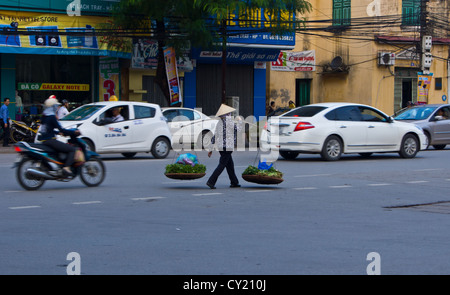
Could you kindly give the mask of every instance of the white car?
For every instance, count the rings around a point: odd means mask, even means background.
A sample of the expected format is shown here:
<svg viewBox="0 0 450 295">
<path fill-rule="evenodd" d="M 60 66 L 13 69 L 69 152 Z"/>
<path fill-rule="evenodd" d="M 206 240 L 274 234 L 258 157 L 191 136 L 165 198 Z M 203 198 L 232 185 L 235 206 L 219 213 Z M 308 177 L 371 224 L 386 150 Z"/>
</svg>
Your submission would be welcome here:
<svg viewBox="0 0 450 295">
<path fill-rule="evenodd" d="M 171 146 L 171 134 L 166 120 L 162 113 L 159 105 L 143 102 L 121 101 L 107 101 L 88 104 L 82 106 L 72 111 L 59 121 L 62 127 L 67 129 L 76 128 L 80 130 L 82 138 L 86 141 L 90 148 L 100 154 L 113 153 L 121 153 L 126 157 L 132 157 L 137 153 L 142 152 L 151 153 L 156 158 L 165 158 L 169 154 Z M 115 122 L 112 121 L 112 113 L 114 108 L 119 108 L 123 121 Z"/>
<path fill-rule="evenodd" d="M 185 144 L 189 145 L 194 144 L 198 147 L 203 148 L 211 144 L 211 138 L 213 137 L 218 120 L 217 118 L 212 118 L 195 109 L 175 107 L 171 107 L 167 108 L 162 108 L 162 113 L 166 118 L 171 131 L 174 148 L 183 146 Z"/>
<path fill-rule="evenodd" d="M 286 159 L 295 159 L 299 153 L 318 153 L 326 160 L 339 160 L 344 153 L 358 153 L 364 156 L 369 156 L 373 153 L 398 152 L 402 158 L 414 158 L 419 151 L 427 148 L 427 139 L 422 129 L 412 124 L 395 121 L 393 118 L 374 108 L 366 105 L 350 103 L 318 103 L 296 108 L 280 116 L 270 117 L 261 134 L 261 147 L 266 150 L 270 149 L 279 151 L 280 155 Z"/>
</svg>

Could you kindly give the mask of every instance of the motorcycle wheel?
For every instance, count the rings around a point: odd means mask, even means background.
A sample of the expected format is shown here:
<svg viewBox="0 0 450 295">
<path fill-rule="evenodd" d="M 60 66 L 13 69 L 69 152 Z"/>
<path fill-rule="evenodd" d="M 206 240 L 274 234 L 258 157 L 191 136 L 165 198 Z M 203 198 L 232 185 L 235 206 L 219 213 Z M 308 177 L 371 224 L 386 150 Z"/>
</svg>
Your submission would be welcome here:
<svg viewBox="0 0 450 295">
<path fill-rule="evenodd" d="M 16 177 L 19 184 L 25 189 L 30 191 L 39 189 L 45 182 L 45 179 L 41 178 L 31 177 L 33 176 L 28 175 L 27 170 L 28 168 L 32 168 L 39 169 L 40 166 L 38 162 L 34 160 L 30 159 L 23 159 L 18 165 L 16 172 Z"/>
<path fill-rule="evenodd" d="M 18 132 L 16 128 L 12 127 L 10 131 L 10 138 L 13 143 L 18 143 L 16 142 L 24 141 L 24 136 Z"/>
<path fill-rule="evenodd" d="M 105 167 L 101 159 L 97 158 L 91 158 L 91 159 L 82 165 L 79 172 L 81 181 L 87 186 L 90 187 L 94 187 L 100 185 L 103 181 L 105 177 Z"/>
</svg>

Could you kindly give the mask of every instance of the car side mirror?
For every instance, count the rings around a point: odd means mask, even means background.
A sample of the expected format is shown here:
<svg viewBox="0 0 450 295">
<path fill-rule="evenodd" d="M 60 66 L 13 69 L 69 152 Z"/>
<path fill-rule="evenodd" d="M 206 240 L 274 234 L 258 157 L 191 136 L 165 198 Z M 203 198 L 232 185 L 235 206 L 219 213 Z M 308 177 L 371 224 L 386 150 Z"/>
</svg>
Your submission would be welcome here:
<svg viewBox="0 0 450 295">
<path fill-rule="evenodd" d="M 389 123 L 393 123 L 394 122 L 394 118 L 391 116 L 390 115 L 387 119 L 388 124 Z"/>
<path fill-rule="evenodd" d="M 435 116 L 433 120 L 434 121 L 439 121 L 444 119 L 443 116 L 438 116 L 440 115 L 436 116 Z"/>
<path fill-rule="evenodd" d="M 102 126 L 109 124 L 113 122 L 112 118 L 108 117 L 103 119 L 102 119 L 97 122 L 97 125 Z"/>
</svg>

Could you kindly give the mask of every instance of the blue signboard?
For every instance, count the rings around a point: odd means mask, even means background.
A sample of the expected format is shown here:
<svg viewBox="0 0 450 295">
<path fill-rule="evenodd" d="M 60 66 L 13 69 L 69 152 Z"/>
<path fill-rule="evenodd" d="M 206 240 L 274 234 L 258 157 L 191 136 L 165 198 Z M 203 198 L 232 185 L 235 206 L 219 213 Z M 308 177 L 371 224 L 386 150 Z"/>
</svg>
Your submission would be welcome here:
<svg viewBox="0 0 450 295">
<path fill-rule="evenodd" d="M 91 15 L 108 13 L 112 11 L 112 7 L 121 0 L 54 0 L 50 1 L 34 0 L 2 0 L 0 6 L 0 10 L 26 11 L 35 12 L 45 12 L 69 14 L 71 13 L 75 14 L 79 12 L 82 15 Z"/>
</svg>

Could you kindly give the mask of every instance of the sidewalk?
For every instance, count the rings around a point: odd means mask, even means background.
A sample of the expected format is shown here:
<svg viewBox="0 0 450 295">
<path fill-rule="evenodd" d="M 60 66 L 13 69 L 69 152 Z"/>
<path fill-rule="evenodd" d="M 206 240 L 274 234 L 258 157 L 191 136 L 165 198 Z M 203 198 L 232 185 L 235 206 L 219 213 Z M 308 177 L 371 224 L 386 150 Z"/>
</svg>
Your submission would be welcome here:
<svg viewBox="0 0 450 295">
<path fill-rule="evenodd" d="M 11 143 L 10 142 L 9 147 L 4 147 L 0 145 L 0 154 L 11 153 L 15 153 L 14 146 L 14 145 L 15 144 Z"/>
</svg>

